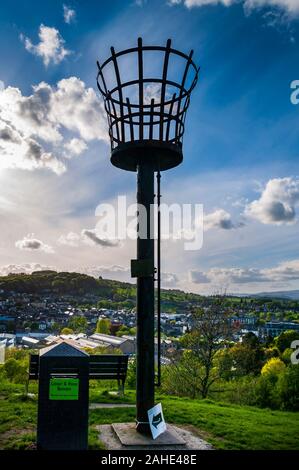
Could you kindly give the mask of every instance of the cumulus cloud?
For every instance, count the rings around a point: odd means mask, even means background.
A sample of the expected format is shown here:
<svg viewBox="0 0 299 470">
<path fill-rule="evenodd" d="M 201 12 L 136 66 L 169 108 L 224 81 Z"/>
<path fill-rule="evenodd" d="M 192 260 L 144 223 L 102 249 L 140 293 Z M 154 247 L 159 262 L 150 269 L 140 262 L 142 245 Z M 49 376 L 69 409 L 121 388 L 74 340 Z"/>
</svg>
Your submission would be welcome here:
<svg viewBox="0 0 299 470">
<path fill-rule="evenodd" d="M 221 284 L 238 284 L 274 282 L 284 282 L 295 281 L 299 279 L 299 259 L 283 262 L 272 268 L 264 268 L 260 269 L 254 268 L 239 268 L 235 267 L 229 268 L 220 268 L 216 267 L 204 272 L 197 270 L 193 270 L 189 271 L 189 279 L 191 283 L 198 284 L 214 283 Z"/>
<path fill-rule="evenodd" d="M 64 148 L 70 153 L 71 157 L 72 155 L 77 156 L 79 155 L 87 149 L 87 145 L 85 141 L 81 139 L 75 138 L 72 139 L 64 144 Z M 68 158 L 68 154 L 65 154 L 66 158 Z"/>
<path fill-rule="evenodd" d="M 294 260 L 288 261 L 280 263 L 277 267 L 272 268 L 268 269 L 264 269 L 263 272 L 264 276 L 271 280 L 280 282 L 287 281 L 295 280 L 299 279 L 299 258 Z"/>
<path fill-rule="evenodd" d="M 244 9 L 247 13 L 254 9 L 258 8 L 269 7 L 274 7 L 279 8 L 291 16 L 295 16 L 299 14 L 299 5 L 298 0 L 170 0 L 169 3 L 173 5 L 183 3 L 187 8 L 200 7 L 210 5 L 222 5 L 228 7 L 235 4 L 243 3 Z"/>
<path fill-rule="evenodd" d="M 189 274 L 189 281 L 196 284 L 203 284 L 211 282 L 207 275 L 203 272 L 198 270 L 190 270 L 188 274 Z"/>
<path fill-rule="evenodd" d="M 0 145 L 1 157 L 0 168 L 18 168 L 30 170 L 42 168 L 50 169 L 59 175 L 66 170 L 64 158 L 70 158 L 79 154 L 87 148 L 87 142 L 97 139 L 106 140 L 106 122 L 103 108 L 92 88 L 87 88 L 84 82 L 75 76 L 59 81 L 55 87 L 43 82 L 33 87 L 33 93 L 25 97 L 18 88 L 8 87 L 0 91 Z M 65 131 L 70 131 L 76 135 L 66 142 L 64 135 Z M 47 150 L 44 148 L 47 143 Z"/>
<path fill-rule="evenodd" d="M 52 266 L 42 265 L 38 263 L 25 263 L 23 264 L 11 264 L 0 266 L 0 276 L 6 276 L 10 274 L 20 274 L 22 273 L 27 274 L 31 274 L 32 272 L 48 270 L 52 270 L 57 271 L 57 269 L 56 268 Z"/>
<path fill-rule="evenodd" d="M 131 281 L 130 272 L 129 268 L 119 265 L 115 265 L 105 266 L 100 265 L 96 266 L 91 266 L 83 268 L 81 271 L 96 278 L 101 277 L 108 279 L 125 281 L 126 282 Z"/>
<path fill-rule="evenodd" d="M 204 216 L 203 225 L 205 231 L 212 229 L 220 229 L 229 230 L 241 227 L 245 224 L 242 223 L 234 224 L 231 218 L 231 214 L 226 211 L 222 209 L 218 209 L 213 212 Z"/>
<path fill-rule="evenodd" d="M 65 235 L 61 235 L 58 240 L 58 244 L 61 245 L 66 245 L 72 247 L 78 247 L 81 239 L 81 236 L 78 234 L 73 232 L 69 232 L 69 233 Z"/>
<path fill-rule="evenodd" d="M 21 240 L 16 241 L 15 245 L 18 249 L 28 251 L 42 251 L 49 254 L 55 253 L 52 247 L 46 244 L 40 240 L 36 238 L 34 238 L 34 234 L 30 234 L 26 236 Z"/>
<path fill-rule="evenodd" d="M 179 281 L 179 277 L 174 273 L 166 272 L 162 272 L 161 275 L 161 283 L 165 288 L 170 287 L 176 287 Z"/>
<path fill-rule="evenodd" d="M 70 24 L 74 22 L 76 17 L 76 11 L 72 8 L 71 7 L 64 4 L 63 5 L 63 15 L 65 23 Z"/>
<path fill-rule="evenodd" d="M 121 246 L 118 240 L 114 241 L 102 238 L 98 236 L 96 230 L 92 229 L 83 229 L 80 234 L 74 232 L 70 232 L 65 235 L 61 235 L 57 241 L 59 245 L 64 245 L 72 247 L 78 247 L 81 243 L 86 244 L 90 246 L 115 247 Z"/>
<path fill-rule="evenodd" d="M 259 199 L 255 200 L 246 206 L 244 214 L 265 224 L 273 224 L 280 225 L 284 223 L 294 223 L 296 214 L 295 208 L 299 201 L 299 179 L 288 177 L 283 178 L 277 178 L 269 180 L 264 189 Z"/>
<path fill-rule="evenodd" d="M 36 44 L 33 44 L 30 39 L 21 35 L 20 37 L 24 44 L 27 51 L 37 56 L 41 57 L 45 66 L 48 66 L 51 62 L 55 64 L 59 64 L 63 59 L 72 52 L 64 47 L 65 42 L 57 29 L 53 27 L 49 27 L 42 24 L 41 23 L 38 36 L 39 36 L 40 42 Z"/>
</svg>

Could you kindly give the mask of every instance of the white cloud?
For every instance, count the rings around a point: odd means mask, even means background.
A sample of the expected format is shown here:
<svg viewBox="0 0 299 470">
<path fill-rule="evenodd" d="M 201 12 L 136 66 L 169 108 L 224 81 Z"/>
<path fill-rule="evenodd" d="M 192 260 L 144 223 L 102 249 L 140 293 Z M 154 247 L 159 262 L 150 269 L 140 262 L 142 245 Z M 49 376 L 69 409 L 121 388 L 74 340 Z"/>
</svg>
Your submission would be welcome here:
<svg viewBox="0 0 299 470">
<path fill-rule="evenodd" d="M 85 141 L 81 139 L 75 138 L 72 139 L 64 144 L 64 148 L 72 155 L 77 156 L 87 149 L 87 145 Z M 67 154 L 65 154 L 66 158 L 68 157 Z"/>
<path fill-rule="evenodd" d="M 112 241 L 107 239 L 103 239 L 98 236 L 96 230 L 92 229 L 83 229 L 80 234 L 74 232 L 70 232 L 66 235 L 61 235 L 58 240 L 58 244 L 73 247 L 78 247 L 82 243 L 91 246 L 114 247 L 120 246 L 120 242 L 116 240 L 117 241 Z"/>
<path fill-rule="evenodd" d="M 256 8 L 270 7 L 275 7 L 279 8 L 287 13 L 291 16 L 295 16 L 299 14 L 299 4 L 298 0 L 169 0 L 170 4 L 174 5 L 182 3 L 188 8 L 199 7 L 210 5 L 222 5 L 228 7 L 235 4 L 242 3 L 246 12 L 250 12 L 252 10 Z"/>
<path fill-rule="evenodd" d="M 57 85 L 57 89 L 53 92 L 53 106 L 51 110 L 53 118 L 63 126 L 68 129 L 79 133 L 82 139 L 86 140 L 101 139 L 107 140 L 106 119 L 104 116 L 104 109 L 95 92 L 92 88 L 86 88 L 85 83 L 76 77 L 70 77 L 70 78 L 59 81 Z"/>
<path fill-rule="evenodd" d="M 244 7 L 248 10 L 254 9 L 255 8 L 259 8 L 267 6 L 272 7 L 278 7 L 285 11 L 291 15 L 294 15 L 299 14 L 299 4 L 298 0 L 246 0 L 244 3 Z"/>
<path fill-rule="evenodd" d="M 55 64 L 59 64 L 63 59 L 72 52 L 64 47 L 65 42 L 57 29 L 53 27 L 49 27 L 41 24 L 39 30 L 39 37 L 40 41 L 38 44 L 34 45 L 29 38 L 25 37 L 21 34 L 20 39 L 24 42 L 26 50 L 31 53 L 42 58 L 44 65 L 47 66 L 52 62 Z"/>
<path fill-rule="evenodd" d="M 179 281 L 179 277 L 174 273 L 166 272 L 162 272 L 161 275 L 161 283 L 163 287 L 168 288 L 177 286 L 177 285 Z"/>
<path fill-rule="evenodd" d="M 269 180 L 262 192 L 261 197 L 247 205 L 245 209 L 245 215 L 255 219 L 265 224 L 273 224 L 280 225 L 284 223 L 294 223 L 296 214 L 295 209 L 299 202 L 299 179 L 288 177 L 283 178 L 277 178 Z"/>
<path fill-rule="evenodd" d="M 21 240 L 16 241 L 15 245 L 18 249 L 28 251 L 42 251 L 49 254 L 55 253 L 52 247 L 44 243 L 40 240 L 36 238 L 34 238 L 34 234 L 30 234 L 26 236 Z"/>
<path fill-rule="evenodd" d="M 198 6 L 213 5 L 222 4 L 225 6 L 229 6 L 237 1 L 235 0 L 185 0 L 184 2 L 187 7 L 189 8 Z"/>
<path fill-rule="evenodd" d="M 205 272 L 196 269 L 189 271 L 189 281 L 195 284 L 206 284 L 206 283 L 227 285 L 228 284 L 240 284 L 274 282 L 284 282 L 295 281 L 299 279 L 299 259 L 282 262 L 276 266 L 271 268 L 264 268 L 260 269 L 254 268 L 239 268 L 235 267 L 231 268 L 212 268 Z"/>
<path fill-rule="evenodd" d="M 203 272 L 198 270 L 190 270 L 188 274 L 189 274 L 189 281 L 192 283 L 199 284 L 203 284 L 211 282 L 207 275 Z"/>
<path fill-rule="evenodd" d="M 65 23 L 70 24 L 74 22 L 76 17 L 76 11 L 72 8 L 64 4 L 63 5 L 63 15 Z"/>
<path fill-rule="evenodd" d="M 81 236 L 78 234 L 73 232 L 70 232 L 66 235 L 61 235 L 58 240 L 58 244 L 63 245 L 65 245 L 73 247 L 78 247 L 81 239 Z"/>
<path fill-rule="evenodd" d="M 241 227 L 244 225 L 243 223 L 235 224 L 232 221 L 230 213 L 222 209 L 218 209 L 213 212 L 204 216 L 204 224 L 203 226 L 206 231 L 214 228 L 219 229 L 230 230 L 236 228 Z"/>
<path fill-rule="evenodd" d="M 57 270 L 56 268 L 52 266 L 42 265 L 38 263 L 26 263 L 24 264 L 19 264 L 21 265 L 14 264 L 10 264 L 2 266 L 0 266 L 0 276 L 6 276 L 10 274 L 19 274 L 23 273 L 27 274 L 31 274 L 32 272 L 48 270 Z"/>
<path fill-rule="evenodd" d="M 105 279 L 120 280 L 126 282 L 131 282 L 132 280 L 130 277 L 130 272 L 129 268 L 119 265 L 102 266 L 100 265 L 98 266 L 92 266 L 86 267 L 81 269 L 81 272 L 97 278 L 101 276 Z"/>
<path fill-rule="evenodd" d="M 268 269 L 264 269 L 263 272 L 264 276 L 274 281 L 279 281 L 279 282 L 295 280 L 299 279 L 299 258 L 294 260 L 288 261 L 280 263 L 277 267 L 272 268 Z"/>
<path fill-rule="evenodd" d="M 75 76 L 59 81 L 55 87 L 43 82 L 33 87 L 33 93 L 28 96 L 23 96 L 20 89 L 12 87 L 8 87 L 0 91 L 0 145 L 1 157 L 0 168 L 18 168 L 30 170 L 41 168 L 47 168 L 59 174 L 66 170 L 65 162 L 63 162 L 63 156 L 68 158 L 79 154 L 87 148 L 86 142 L 96 139 L 107 140 L 106 123 L 103 107 L 99 101 L 94 90 L 86 87 L 84 82 Z M 76 136 L 66 142 L 63 134 L 65 130 L 73 132 Z M 45 150 L 45 142 L 49 146 Z M 65 153 L 65 147 L 69 153 Z"/>
</svg>

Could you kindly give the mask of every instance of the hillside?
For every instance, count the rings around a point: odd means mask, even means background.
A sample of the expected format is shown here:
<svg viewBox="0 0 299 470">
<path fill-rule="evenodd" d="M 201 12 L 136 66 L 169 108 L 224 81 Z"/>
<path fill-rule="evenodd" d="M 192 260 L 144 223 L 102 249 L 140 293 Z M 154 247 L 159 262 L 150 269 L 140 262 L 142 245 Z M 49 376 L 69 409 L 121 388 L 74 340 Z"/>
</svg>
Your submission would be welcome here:
<svg viewBox="0 0 299 470">
<path fill-rule="evenodd" d="M 93 295 L 99 300 L 121 303 L 128 301 L 135 304 L 136 294 L 136 285 L 128 283 L 100 278 L 96 279 L 88 275 L 72 272 L 38 271 L 31 274 L 13 274 L 6 276 L 0 277 L 0 290 L 5 292 L 14 291 L 19 293 L 36 294 L 45 294 L 68 295 L 80 299 L 85 296 Z M 178 308 L 185 308 L 187 304 L 200 301 L 202 296 L 177 290 L 170 290 L 162 289 L 162 302 L 166 311 L 177 311 Z"/>
<path fill-rule="evenodd" d="M 215 449 L 242 450 L 298 450 L 298 412 L 275 411 L 246 406 L 240 406 L 206 400 L 173 397 L 157 392 L 156 400 L 162 402 L 166 421 L 190 429 L 213 445 Z M 0 450 L 19 450 L 34 449 L 36 440 L 37 394 L 37 384 L 32 381 L 29 387 L 31 393 L 30 398 L 25 398 L 23 394 L 24 386 L 0 380 L 0 398 L 2 403 L 0 418 Z M 96 449 L 103 448 L 103 444 L 98 440 L 98 432 L 95 427 L 100 424 L 109 424 L 115 422 L 125 422 L 134 421 L 136 412 L 134 408 L 124 406 L 135 403 L 135 391 L 126 388 L 125 398 L 109 397 L 109 391 L 118 391 L 112 384 L 97 382 L 90 390 L 90 402 L 112 403 L 115 407 L 90 409 L 89 418 L 89 449 Z M 122 408 L 117 407 L 121 403 Z"/>
</svg>

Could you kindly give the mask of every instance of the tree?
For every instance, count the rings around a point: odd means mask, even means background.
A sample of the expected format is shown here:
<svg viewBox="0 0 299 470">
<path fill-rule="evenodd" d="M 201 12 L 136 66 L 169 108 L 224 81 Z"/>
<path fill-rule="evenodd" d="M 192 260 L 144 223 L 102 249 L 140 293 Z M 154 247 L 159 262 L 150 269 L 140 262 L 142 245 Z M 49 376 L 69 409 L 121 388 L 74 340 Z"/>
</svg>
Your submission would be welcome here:
<svg viewBox="0 0 299 470">
<path fill-rule="evenodd" d="M 284 352 L 285 349 L 290 348 L 291 344 L 294 340 L 299 340 L 299 331 L 292 330 L 288 330 L 283 332 L 276 338 L 276 344 L 280 352 Z"/>
<path fill-rule="evenodd" d="M 198 389 L 202 397 L 206 398 L 212 386 L 220 377 L 219 373 L 215 374 L 215 357 L 218 351 L 223 348 L 227 341 L 231 336 L 231 327 L 228 318 L 228 313 L 222 312 L 222 298 L 218 298 L 214 304 L 205 310 L 197 310 L 192 313 L 192 321 L 193 327 L 190 333 L 186 334 L 182 340 L 182 345 L 191 352 L 187 357 L 183 358 L 185 362 L 185 368 L 192 366 L 192 370 L 196 369 L 196 378 L 198 385 Z M 189 370 L 189 375 L 193 373 Z"/>
<path fill-rule="evenodd" d="M 243 337 L 242 343 L 236 344 L 227 351 L 227 355 L 231 358 L 232 366 L 232 376 L 245 376 L 249 374 L 259 374 L 260 371 L 263 364 L 264 353 L 259 342 L 257 337 L 253 333 L 249 333 Z"/>
<path fill-rule="evenodd" d="M 279 395 L 281 400 L 281 404 L 282 408 L 289 410 L 295 411 L 299 411 L 299 392 L 298 394 L 299 386 L 299 369 L 298 365 L 290 365 L 285 369 L 284 373 L 280 375 L 278 381 L 277 386 Z"/>
<path fill-rule="evenodd" d="M 96 333 L 106 334 L 109 335 L 110 333 L 110 329 L 111 323 L 109 319 L 107 318 L 102 318 L 98 320 L 96 328 Z"/>
<path fill-rule="evenodd" d="M 12 382 L 17 383 L 24 384 L 25 388 L 25 394 L 27 397 L 28 393 L 29 378 L 28 375 L 28 363 L 11 357 L 5 363 L 3 367 L 6 375 L 8 379 Z"/>
<path fill-rule="evenodd" d="M 88 324 L 86 318 L 84 317 L 74 316 L 68 323 L 68 328 L 72 329 L 75 333 L 86 333 L 87 328 Z"/>
<path fill-rule="evenodd" d="M 64 327 L 60 332 L 61 335 L 69 335 L 74 334 L 74 333 L 73 329 L 66 327 Z"/>
</svg>

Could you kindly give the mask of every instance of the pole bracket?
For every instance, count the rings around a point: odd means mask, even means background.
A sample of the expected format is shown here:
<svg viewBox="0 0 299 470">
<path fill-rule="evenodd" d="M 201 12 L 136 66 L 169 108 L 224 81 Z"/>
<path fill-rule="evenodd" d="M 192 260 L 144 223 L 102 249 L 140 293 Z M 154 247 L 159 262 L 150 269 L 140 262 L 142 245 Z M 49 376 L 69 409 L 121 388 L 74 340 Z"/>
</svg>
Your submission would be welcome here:
<svg viewBox="0 0 299 470">
<path fill-rule="evenodd" d="M 154 275 L 154 268 L 152 263 L 152 259 L 135 259 L 131 260 L 131 277 L 135 278 L 144 277 L 150 277 Z"/>
</svg>

